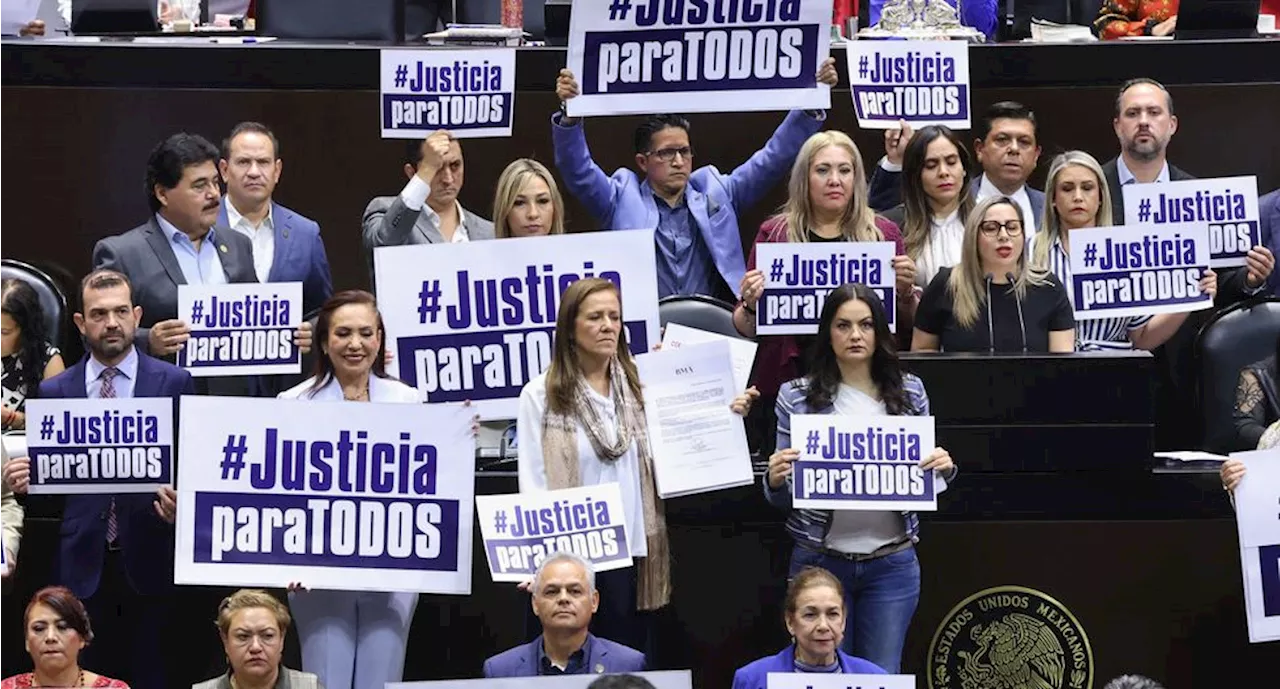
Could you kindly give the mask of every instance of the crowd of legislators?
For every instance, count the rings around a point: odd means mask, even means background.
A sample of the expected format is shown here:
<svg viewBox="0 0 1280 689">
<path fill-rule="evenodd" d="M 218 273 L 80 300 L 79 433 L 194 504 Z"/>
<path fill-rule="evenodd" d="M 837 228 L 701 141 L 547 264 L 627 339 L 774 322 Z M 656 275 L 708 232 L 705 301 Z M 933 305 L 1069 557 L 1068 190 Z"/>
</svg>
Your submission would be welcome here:
<svg viewBox="0 0 1280 689">
<path fill-rule="evenodd" d="M 1075 322 L 1068 260 L 1072 230 L 1123 224 L 1123 186 L 1192 179 L 1165 157 L 1178 123 L 1171 94 L 1157 81 L 1135 78 L 1118 89 L 1112 119 L 1119 151 L 1068 151 L 1052 159 L 1045 191 L 1026 184 L 1040 159 L 1035 113 L 1015 102 L 996 103 L 977 121 L 972 142 L 943 126 L 888 130 L 882 157 L 869 172 L 849 135 L 825 127 L 822 111 L 790 111 L 761 149 L 736 168 L 697 165 L 690 123 L 678 115 L 650 116 L 634 133 L 634 161 L 609 173 L 592 158 L 581 121 L 557 111 L 550 122 L 558 178 L 543 161 L 515 159 L 497 179 L 492 208 L 464 208 L 457 199 L 467 172 L 461 142 L 442 130 L 409 147 L 400 192 L 370 200 L 363 217 L 364 248 L 461 243 L 564 233 L 564 188 L 586 206 L 602 230 L 653 230 L 659 297 L 694 294 L 724 297 L 741 334 L 760 343 L 751 384 L 730 406 L 753 420 L 768 467 L 759 486 L 793 539 L 784 625 L 793 643 L 738 670 L 733 687 L 763 689 L 768 672 L 898 673 L 906 634 L 920 596 L 919 519 L 913 512 L 808 511 L 791 505 L 792 414 L 930 415 L 929 384 L 902 369 L 897 352 L 1059 352 L 1135 348 L 1156 352 L 1162 401 L 1196 408 L 1185 370 L 1197 320 L 1183 313 Z M 144 171 L 150 215 L 131 231 L 101 239 L 92 250 L 94 270 L 80 284 L 74 321 L 88 352 L 79 362 L 65 362 L 44 327 L 38 299 L 25 283 L 8 280 L 3 286 L 4 428 L 21 433 L 28 398 L 177 397 L 184 394 L 246 395 L 352 403 L 431 403 L 419 391 L 387 376 L 385 332 L 374 295 L 333 285 L 319 224 L 272 201 L 282 168 L 282 144 L 266 125 L 245 121 L 228 133 L 220 148 L 196 134 L 174 134 L 155 146 Z M 619 291 L 608 281 L 584 278 L 561 295 L 551 367 L 523 387 L 517 422 L 521 492 L 610 483 L 621 488 L 635 567 L 599 573 L 571 552 L 547 557 L 524 588 L 537 623 L 528 643 L 495 656 L 476 672 L 490 677 L 638 671 L 653 654 L 652 614 L 670 604 L 672 568 L 663 501 L 655 488 L 642 385 L 626 339 Z M 0 686 L 173 687 L 155 654 L 172 608 L 175 492 L 168 486 L 153 495 L 76 495 L 65 500 L 53 577 L 25 609 L 25 641 L 33 669 Z M 226 672 L 200 687 L 362 689 L 400 680 L 417 593 L 313 590 L 304 581 L 290 584 L 286 600 L 254 589 L 235 592 L 212 612 L 229 662 Z M 301 350 L 315 350 L 312 375 L 196 379 L 171 363 L 192 333 L 177 311 L 178 285 L 301 281 L 310 320 L 294 333 Z M 846 284 L 829 294 L 814 336 L 755 336 L 756 309 L 767 279 L 755 264 L 758 243 L 893 241 L 897 329 L 890 332 L 885 303 L 866 285 Z M 1198 285 L 1220 308 L 1276 290 L 1274 249 L 1280 193 L 1261 197 L 1264 243 L 1249 250 L 1244 267 L 1207 273 Z M 1272 446 L 1280 435 L 1275 356 L 1241 371 L 1236 414 L 1239 449 Z M 31 476 L 27 457 L 4 458 L 5 557 L 21 571 L 22 504 Z M 744 251 L 738 218 L 783 179 L 789 198 Z M 941 482 L 962 481 L 965 459 L 938 446 L 920 461 Z M 300 636 L 301 671 L 280 666 L 285 633 L 292 622 Z M 576 76 L 564 69 L 555 87 L 562 102 L 579 94 Z M 1227 462 L 1221 476 L 1228 491 L 1242 478 L 1241 466 Z M 815 81 L 835 85 L 834 62 L 825 61 Z M 1152 687 L 1148 680 L 1121 677 L 1115 687 Z"/>
</svg>

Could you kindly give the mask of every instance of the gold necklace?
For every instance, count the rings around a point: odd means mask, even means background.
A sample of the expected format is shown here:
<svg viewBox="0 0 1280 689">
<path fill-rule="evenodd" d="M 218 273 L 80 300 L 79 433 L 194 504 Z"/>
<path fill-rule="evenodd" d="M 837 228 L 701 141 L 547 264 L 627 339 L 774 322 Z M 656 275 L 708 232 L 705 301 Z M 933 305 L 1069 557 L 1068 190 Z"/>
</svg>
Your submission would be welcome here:
<svg viewBox="0 0 1280 689">
<path fill-rule="evenodd" d="M 344 391 L 344 400 L 349 401 L 361 401 L 368 400 L 369 389 L 367 386 L 354 396 L 348 396 Z"/>
</svg>

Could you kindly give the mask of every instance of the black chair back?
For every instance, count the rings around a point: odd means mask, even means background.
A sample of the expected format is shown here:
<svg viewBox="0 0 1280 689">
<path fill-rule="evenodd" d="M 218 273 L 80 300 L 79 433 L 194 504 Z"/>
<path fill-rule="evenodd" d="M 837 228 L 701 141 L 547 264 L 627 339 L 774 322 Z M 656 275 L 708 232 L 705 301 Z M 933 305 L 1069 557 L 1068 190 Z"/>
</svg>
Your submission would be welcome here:
<svg viewBox="0 0 1280 689">
<path fill-rule="evenodd" d="M 1199 331 L 1195 349 L 1200 377 L 1200 399 L 1204 430 L 1204 445 L 1206 450 L 1222 453 L 1231 452 L 1236 447 L 1233 414 L 1239 372 L 1246 366 L 1275 354 L 1277 339 L 1280 335 L 1280 298 L 1265 297 L 1238 303 L 1215 314 Z"/>
<path fill-rule="evenodd" d="M 744 339 L 733 324 L 733 305 L 715 298 L 701 295 L 678 295 L 664 298 L 659 301 L 659 316 L 662 327 L 670 322 L 718 334 Z"/>
<path fill-rule="evenodd" d="M 47 332 L 55 345 L 62 347 L 64 330 L 63 325 L 67 310 L 67 298 L 54 280 L 45 272 L 29 264 L 15 259 L 5 258 L 0 263 L 0 276 L 4 279 L 19 279 L 29 284 L 38 294 L 46 322 Z"/>
</svg>

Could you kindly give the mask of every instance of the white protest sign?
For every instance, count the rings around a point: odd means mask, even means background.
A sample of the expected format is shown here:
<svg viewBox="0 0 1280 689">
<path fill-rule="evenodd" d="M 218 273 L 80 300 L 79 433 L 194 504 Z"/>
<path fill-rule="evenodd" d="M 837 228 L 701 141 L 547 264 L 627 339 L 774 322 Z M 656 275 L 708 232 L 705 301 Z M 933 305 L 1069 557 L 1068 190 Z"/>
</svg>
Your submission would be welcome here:
<svg viewBox="0 0 1280 689">
<path fill-rule="evenodd" d="M 282 587 L 293 581 L 314 589 L 402 591 L 466 595 L 470 593 L 475 453 L 471 411 L 462 406 L 183 396 L 181 410 L 175 584 Z"/>
<path fill-rule="evenodd" d="M 599 678 L 600 674 L 581 674 L 575 675 L 540 676 L 505 678 L 431 681 L 411 682 L 390 682 L 385 685 L 385 689 L 586 689 L 593 682 Z M 628 674 L 646 679 L 656 689 L 693 689 L 691 670 L 636 672 Z"/>
<path fill-rule="evenodd" d="M 634 0 L 574 0 L 570 22 L 567 66 L 578 79 L 581 94 L 567 102 L 567 113 L 570 117 L 665 112 L 730 112 L 830 108 L 830 88 L 816 83 L 817 68 L 829 56 L 831 0 L 794 0 L 790 2 L 662 3 Z"/>
<path fill-rule="evenodd" d="M 486 420 L 516 418 L 522 386 L 546 370 L 551 358 L 555 323 L 561 294 L 579 278 L 598 277 L 619 285 L 628 344 L 634 354 L 649 351 L 658 339 L 659 327 L 653 233 L 650 229 L 506 239 L 490 242 L 376 248 L 374 257 L 378 299 L 387 332 L 387 349 L 396 355 L 389 368 L 392 375 L 424 392 L 428 403 L 472 401 L 474 411 Z"/>
<path fill-rule="evenodd" d="M 915 675 L 829 674 L 805 673 L 768 673 L 767 678 L 767 689 L 917 689 Z"/>
<path fill-rule="evenodd" d="M 1183 223 L 1206 224 L 1208 228 L 1208 241 L 1212 267 L 1230 267 L 1244 265 L 1246 256 L 1252 247 L 1262 245 L 1256 176 L 1240 176 L 1145 184 L 1122 185 L 1126 225 L 1153 225 L 1160 226 Z"/>
<path fill-rule="evenodd" d="M 959 130 L 971 128 L 968 46 L 966 41 L 878 41 L 849 41 L 845 43 L 852 100 L 860 129 L 891 129 L 899 127 L 899 120 L 905 120 L 914 128 L 930 125 L 943 125 Z"/>
<path fill-rule="evenodd" d="M 936 448 L 934 417 L 902 415 L 898 416 L 825 414 L 800 414 L 791 417 L 791 446 L 801 451 L 791 474 L 793 502 L 795 509 L 929 511 L 937 510 L 936 495 L 946 484 L 932 471 L 922 471 L 919 465 Z"/>
<path fill-rule="evenodd" d="M 1071 293 L 1076 320 L 1194 311 L 1213 307 L 1213 298 L 1200 290 L 1199 282 L 1209 268 L 1207 231 L 1203 224 L 1180 223 L 1166 226 L 1136 225 L 1071 230 L 1070 254 L 1072 276 Z"/>
<path fill-rule="evenodd" d="M 1251 643 L 1280 640 L 1280 447 L 1267 450 L 1235 453 L 1230 456 L 1244 463 L 1247 472 L 1234 490 L 1249 636 Z"/>
<path fill-rule="evenodd" d="M 732 337 L 693 328 L 676 323 L 668 323 L 663 329 L 662 343 L 664 350 L 677 349 L 687 345 L 692 345 L 723 340 L 728 343 L 735 381 L 735 392 L 745 391 L 749 384 L 750 376 L 757 350 L 757 344 L 750 340 Z"/>
<path fill-rule="evenodd" d="M 829 292 L 846 283 L 861 283 L 872 289 L 880 298 L 886 311 L 890 332 L 896 332 L 895 274 L 892 261 L 896 252 L 894 242 L 806 243 L 761 243 L 756 246 L 756 264 L 765 275 L 765 285 L 757 306 L 757 333 L 761 335 L 814 334 L 818 332 L 819 318 Z"/>
<path fill-rule="evenodd" d="M 532 577 L 543 559 L 558 551 L 572 552 L 587 560 L 597 572 L 625 568 L 632 565 L 621 494 L 617 482 L 551 491 L 540 491 L 503 495 L 476 496 L 477 515 L 492 577 L 495 582 L 522 582 Z"/>
<path fill-rule="evenodd" d="M 436 130 L 448 130 L 455 138 L 511 137 L 515 89 L 515 49 L 440 49 L 384 49 L 380 51 L 380 125 L 383 138 L 422 139 Z"/>
<path fill-rule="evenodd" d="M 26 403 L 28 453 L 31 467 L 29 493 L 34 494 L 79 494 L 154 493 L 160 486 L 172 484 L 174 399 L 168 397 L 156 398 L 129 398 L 49 399 L 30 398 Z"/>
<path fill-rule="evenodd" d="M 178 363 L 196 377 L 207 376 L 268 375 L 297 373 L 301 372 L 301 351 L 294 345 L 293 334 L 302 322 L 303 312 L 302 282 L 282 283 L 237 283 L 217 285 L 178 285 L 177 313 L 191 328 L 190 338 L 179 352 Z"/>
</svg>

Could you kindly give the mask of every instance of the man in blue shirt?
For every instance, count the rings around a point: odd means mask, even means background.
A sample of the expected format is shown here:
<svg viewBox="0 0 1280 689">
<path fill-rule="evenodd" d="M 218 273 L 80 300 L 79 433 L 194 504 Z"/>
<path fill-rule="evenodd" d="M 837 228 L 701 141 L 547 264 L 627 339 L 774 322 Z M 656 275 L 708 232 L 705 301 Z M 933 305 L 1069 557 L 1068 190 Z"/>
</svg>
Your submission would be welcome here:
<svg viewBox="0 0 1280 689">
<path fill-rule="evenodd" d="M 694 169 L 689 120 L 677 115 L 653 115 L 635 131 L 635 163 L 641 175 L 622 167 L 609 176 L 593 161 L 579 120 L 557 112 L 552 118 L 556 163 L 568 188 L 600 222 L 602 229 L 655 229 L 657 279 L 660 297 L 692 294 L 737 296 L 746 267 L 737 215 L 756 203 L 788 169 L 805 141 L 822 127 L 825 111 L 791 111 L 762 149 L 726 176 L 712 165 Z M 579 86 L 573 73 L 561 69 L 556 91 L 562 102 L 579 95 Z M 820 67 L 816 80 L 829 86 L 836 84 L 835 60 L 829 57 Z"/>
</svg>

